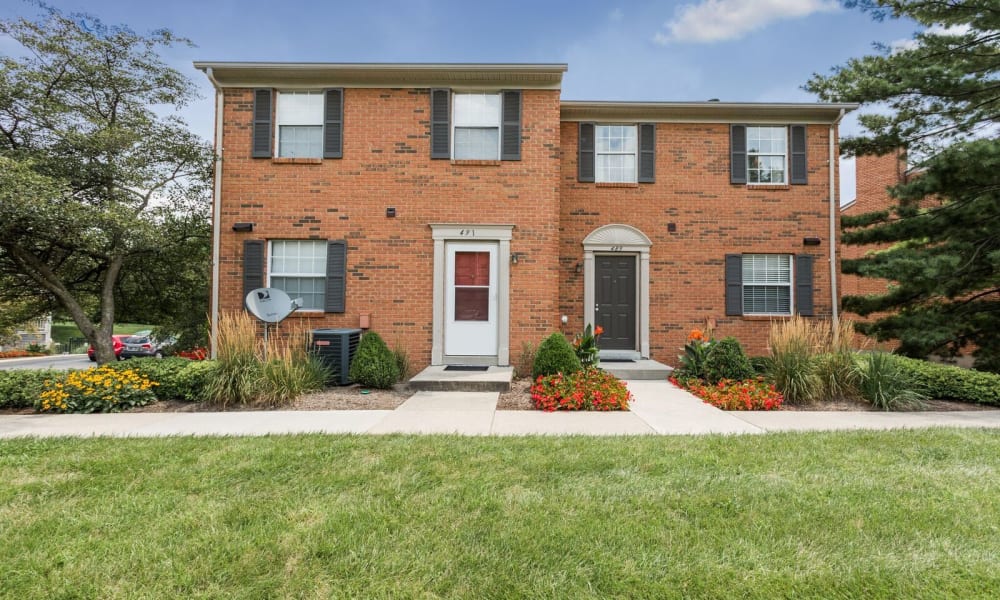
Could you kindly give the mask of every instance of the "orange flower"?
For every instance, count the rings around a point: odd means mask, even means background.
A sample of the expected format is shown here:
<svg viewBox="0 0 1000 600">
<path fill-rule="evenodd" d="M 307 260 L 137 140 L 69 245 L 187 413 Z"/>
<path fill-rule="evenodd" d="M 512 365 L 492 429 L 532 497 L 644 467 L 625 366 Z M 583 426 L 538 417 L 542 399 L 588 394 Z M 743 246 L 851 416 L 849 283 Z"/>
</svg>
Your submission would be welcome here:
<svg viewBox="0 0 1000 600">
<path fill-rule="evenodd" d="M 594 335 L 600 336 L 599 335 L 603 334 L 604 331 L 602 326 L 598 325 L 597 325 L 594 330 Z"/>
<path fill-rule="evenodd" d="M 696 328 L 691 331 L 688 337 L 688 342 L 695 341 L 704 341 L 705 339 L 704 333 L 699 329 Z"/>
</svg>

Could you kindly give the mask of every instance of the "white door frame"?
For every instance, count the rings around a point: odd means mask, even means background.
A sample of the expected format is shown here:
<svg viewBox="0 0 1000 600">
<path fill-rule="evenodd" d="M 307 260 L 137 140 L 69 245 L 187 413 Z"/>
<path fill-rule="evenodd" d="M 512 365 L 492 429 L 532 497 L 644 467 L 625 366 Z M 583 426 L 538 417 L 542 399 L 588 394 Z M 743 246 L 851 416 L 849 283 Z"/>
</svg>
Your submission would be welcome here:
<svg viewBox="0 0 1000 600">
<path fill-rule="evenodd" d="M 620 224 L 610 224 L 595 229 L 583 240 L 584 252 L 584 325 L 592 325 L 595 321 L 595 253 L 604 254 L 636 254 L 639 262 L 637 275 L 638 295 L 637 320 L 639 353 L 642 358 L 649 358 L 649 309 L 650 297 L 649 290 L 650 252 L 651 240 L 639 230 L 631 226 Z"/>
<path fill-rule="evenodd" d="M 431 365 L 439 365 L 453 363 L 475 364 L 481 362 L 494 365 L 509 366 L 510 350 L 510 244 L 514 225 L 496 224 L 481 224 L 447 223 L 443 224 L 430 224 L 434 243 L 432 309 L 433 314 L 432 331 L 432 350 Z M 455 357 L 444 354 L 444 331 L 446 319 L 445 309 L 447 251 L 445 244 L 450 241 L 468 241 L 493 242 L 498 244 L 497 263 L 497 356 L 479 357 Z"/>
</svg>

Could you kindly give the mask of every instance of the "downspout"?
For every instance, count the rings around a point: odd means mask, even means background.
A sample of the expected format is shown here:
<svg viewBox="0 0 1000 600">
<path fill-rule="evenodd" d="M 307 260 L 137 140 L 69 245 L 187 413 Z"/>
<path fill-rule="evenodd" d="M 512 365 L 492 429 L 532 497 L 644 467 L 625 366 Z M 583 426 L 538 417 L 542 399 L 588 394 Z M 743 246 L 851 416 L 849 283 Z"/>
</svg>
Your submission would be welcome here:
<svg viewBox="0 0 1000 600">
<path fill-rule="evenodd" d="M 835 154 L 835 147 L 834 138 L 835 132 L 845 114 L 845 110 L 841 109 L 839 115 L 829 128 L 829 240 L 830 270 L 831 284 L 830 288 L 831 292 L 832 322 L 833 330 L 837 331 L 839 324 L 839 297 L 837 283 L 838 270 L 837 265 L 837 246 L 836 216 L 839 209 L 839 195 L 835 187 L 836 183 L 835 172 L 838 158 Z"/>
<path fill-rule="evenodd" d="M 211 67 L 207 67 L 204 71 L 216 91 L 215 141 L 213 207 L 213 243 L 212 276 L 210 320 L 210 346 L 211 358 L 216 358 L 217 352 L 216 340 L 219 321 L 220 267 L 221 233 L 221 210 L 223 135 L 223 105 L 224 99 L 221 87 L 215 78 Z"/>
</svg>

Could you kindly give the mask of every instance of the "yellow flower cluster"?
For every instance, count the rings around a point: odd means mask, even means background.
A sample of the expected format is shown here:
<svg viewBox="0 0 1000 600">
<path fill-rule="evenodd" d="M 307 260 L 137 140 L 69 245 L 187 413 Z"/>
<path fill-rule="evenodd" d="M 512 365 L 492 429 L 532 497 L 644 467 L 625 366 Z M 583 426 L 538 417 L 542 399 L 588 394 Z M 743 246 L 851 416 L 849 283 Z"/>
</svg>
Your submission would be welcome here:
<svg viewBox="0 0 1000 600">
<path fill-rule="evenodd" d="M 39 396 L 39 406 L 42 411 L 68 411 L 96 401 L 112 406 L 119 404 L 125 396 L 135 393 L 145 393 L 158 384 L 142 376 L 132 368 L 119 370 L 106 366 L 102 366 L 82 371 L 70 371 L 63 380 L 46 380 L 44 391 Z"/>
</svg>

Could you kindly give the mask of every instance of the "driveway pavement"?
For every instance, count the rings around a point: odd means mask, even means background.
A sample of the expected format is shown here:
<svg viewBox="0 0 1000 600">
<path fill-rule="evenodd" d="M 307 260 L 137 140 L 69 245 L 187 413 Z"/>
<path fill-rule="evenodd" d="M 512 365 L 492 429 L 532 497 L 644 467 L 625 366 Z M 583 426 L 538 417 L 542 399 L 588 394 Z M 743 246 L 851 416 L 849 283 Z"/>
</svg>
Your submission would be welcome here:
<svg viewBox="0 0 1000 600">
<path fill-rule="evenodd" d="M 63 355 L 55 355 L 36 357 L 9 359 L 4 359 L 0 360 L 0 370 L 23 369 L 56 369 L 60 370 L 79 369 L 87 369 L 96 364 L 88 359 L 86 354 L 65 354 Z"/>
<path fill-rule="evenodd" d="M 705 404 L 692 395 L 664 381 L 628 381 L 635 398 L 631 411 L 608 413 L 580 412 L 496 411 L 496 392 L 418 392 L 394 411 L 268 411 L 176 413 L 133 413 L 86 415 L 0 415 L 0 438 L 22 437 L 91 436 L 144 437 L 183 435 L 245 436 L 300 433 L 414 434 L 447 433 L 466 435 L 615 435 L 758 434 L 776 431 L 800 431 L 950 427 L 1000 428 L 1000 411 L 888 413 L 860 412 L 725 412 Z"/>
</svg>

